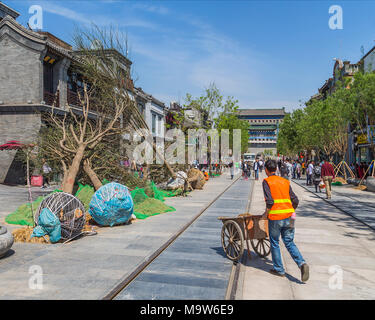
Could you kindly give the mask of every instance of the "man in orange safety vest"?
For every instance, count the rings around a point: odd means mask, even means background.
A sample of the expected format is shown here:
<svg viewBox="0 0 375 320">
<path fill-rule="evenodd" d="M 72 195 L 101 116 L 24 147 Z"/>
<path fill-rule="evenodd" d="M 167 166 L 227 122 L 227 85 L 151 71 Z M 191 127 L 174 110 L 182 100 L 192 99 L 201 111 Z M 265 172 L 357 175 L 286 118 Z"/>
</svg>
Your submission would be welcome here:
<svg viewBox="0 0 375 320">
<path fill-rule="evenodd" d="M 280 235 L 288 251 L 293 259 L 301 270 L 301 281 L 306 282 L 309 277 L 309 267 L 302 256 L 294 242 L 294 232 L 295 210 L 300 202 L 290 186 L 290 181 L 275 174 L 277 168 L 277 164 L 275 160 L 268 160 L 265 165 L 265 170 L 268 177 L 263 180 L 263 189 L 266 205 L 266 212 L 263 214 L 268 217 L 269 233 L 271 248 L 271 252 L 273 264 L 273 269 L 269 270 L 272 274 L 280 276 L 285 276 L 285 271 L 282 262 L 279 244 Z"/>
</svg>

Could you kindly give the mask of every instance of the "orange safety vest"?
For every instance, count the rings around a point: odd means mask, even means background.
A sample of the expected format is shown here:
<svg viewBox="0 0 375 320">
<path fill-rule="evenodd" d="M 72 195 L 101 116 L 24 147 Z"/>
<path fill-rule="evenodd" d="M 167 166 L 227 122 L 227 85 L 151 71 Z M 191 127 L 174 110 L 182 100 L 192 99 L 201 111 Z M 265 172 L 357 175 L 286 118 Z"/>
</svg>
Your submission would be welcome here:
<svg viewBox="0 0 375 320">
<path fill-rule="evenodd" d="M 205 179 L 206 181 L 209 180 L 209 176 L 207 172 L 204 172 Z"/>
<path fill-rule="evenodd" d="M 289 193 L 290 187 L 290 182 L 286 179 L 275 175 L 271 175 L 265 179 L 270 187 L 271 195 L 274 201 L 274 203 L 269 212 L 268 218 L 271 220 L 280 220 L 285 219 L 290 217 L 295 210 L 293 208 Z"/>
</svg>

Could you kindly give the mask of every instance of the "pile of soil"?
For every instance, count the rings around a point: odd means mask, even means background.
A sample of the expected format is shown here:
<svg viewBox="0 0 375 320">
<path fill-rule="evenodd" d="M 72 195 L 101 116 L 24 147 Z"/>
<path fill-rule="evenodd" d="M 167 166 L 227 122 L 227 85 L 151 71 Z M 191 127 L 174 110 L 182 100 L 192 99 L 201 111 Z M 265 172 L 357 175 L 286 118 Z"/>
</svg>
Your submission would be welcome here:
<svg viewBox="0 0 375 320">
<path fill-rule="evenodd" d="M 92 217 L 87 211 L 85 214 L 85 223 L 82 229 L 82 232 L 97 232 L 100 227 L 101 229 L 101 226 L 95 222 L 95 221 Z"/>
<path fill-rule="evenodd" d="M 12 232 L 14 239 L 15 242 L 19 242 L 36 243 L 51 243 L 49 240 L 49 236 L 47 235 L 43 237 L 34 237 L 30 239 L 30 237 L 33 232 L 33 227 L 28 226 L 13 230 Z"/>
<path fill-rule="evenodd" d="M 363 191 L 367 189 L 368 188 L 364 185 L 359 185 L 361 186 L 356 186 L 355 189 Z"/>
<path fill-rule="evenodd" d="M 341 182 L 343 184 L 347 184 L 347 182 L 344 178 L 340 177 L 336 177 L 333 181 L 334 182 Z"/>
</svg>

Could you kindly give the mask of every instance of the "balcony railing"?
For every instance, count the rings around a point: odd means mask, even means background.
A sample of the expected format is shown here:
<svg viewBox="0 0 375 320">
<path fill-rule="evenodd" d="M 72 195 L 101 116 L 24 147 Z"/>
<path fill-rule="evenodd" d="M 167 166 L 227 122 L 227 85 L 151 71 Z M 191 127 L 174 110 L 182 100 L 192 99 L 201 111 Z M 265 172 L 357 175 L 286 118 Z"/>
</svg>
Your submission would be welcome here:
<svg viewBox="0 0 375 320">
<path fill-rule="evenodd" d="M 79 102 L 79 98 L 77 93 L 69 89 L 67 89 L 67 101 L 69 105 L 79 106 L 77 105 L 81 104 Z"/>
<path fill-rule="evenodd" d="M 44 91 L 44 96 L 43 100 L 44 100 L 46 104 L 52 106 L 55 102 L 55 106 L 58 107 L 59 107 L 59 91 L 58 91 L 55 93 L 51 93 L 47 91 Z"/>
</svg>

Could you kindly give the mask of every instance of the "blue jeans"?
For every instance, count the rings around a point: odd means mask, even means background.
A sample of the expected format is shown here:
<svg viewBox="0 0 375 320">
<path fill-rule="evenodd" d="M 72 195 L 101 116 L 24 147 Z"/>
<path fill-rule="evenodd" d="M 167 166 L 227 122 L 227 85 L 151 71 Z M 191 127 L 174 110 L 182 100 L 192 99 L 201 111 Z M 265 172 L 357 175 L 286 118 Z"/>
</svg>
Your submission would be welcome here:
<svg viewBox="0 0 375 320">
<path fill-rule="evenodd" d="M 293 222 L 291 218 L 281 220 L 269 220 L 269 230 L 273 267 L 278 273 L 284 274 L 285 272 L 282 262 L 280 249 L 279 245 L 279 241 L 280 233 L 285 246 L 293 259 L 300 268 L 305 262 L 302 256 L 294 242 L 293 243 L 295 230 L 293 225 L 290 224 Z"/>
<path fill-rule="evenodd" d="M 255 175 L 255 179 L 259 179 L 259 170 L 254 170 Z"/>
</svg>

